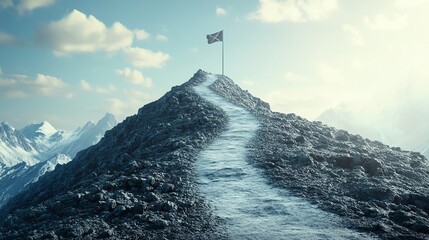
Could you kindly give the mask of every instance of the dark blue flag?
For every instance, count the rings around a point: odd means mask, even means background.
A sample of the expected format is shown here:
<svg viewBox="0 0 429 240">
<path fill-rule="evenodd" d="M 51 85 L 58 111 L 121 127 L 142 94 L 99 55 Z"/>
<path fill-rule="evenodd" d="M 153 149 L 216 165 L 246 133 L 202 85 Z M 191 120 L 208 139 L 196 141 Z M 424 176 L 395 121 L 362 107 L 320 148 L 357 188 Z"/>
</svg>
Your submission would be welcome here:
<svg viewBox="0 0 429 240">
<path fill-rule="evenodd" d="M 216 42 L 223 41 L 223 29 L 222 31 L 207 35 L 207 38 L 208 44 L 211 44 Z"/>
</svg>

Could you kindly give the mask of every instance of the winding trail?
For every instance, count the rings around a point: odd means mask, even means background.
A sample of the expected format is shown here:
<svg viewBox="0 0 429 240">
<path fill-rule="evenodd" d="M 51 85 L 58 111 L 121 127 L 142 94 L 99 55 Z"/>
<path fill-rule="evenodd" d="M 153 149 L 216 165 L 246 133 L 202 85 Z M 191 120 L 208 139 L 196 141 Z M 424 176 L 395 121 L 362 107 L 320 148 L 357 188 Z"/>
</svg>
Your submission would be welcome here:
<svg viewBox="0 0 429 240">
<path fill-rule="evenodd" d="M 355 232 L 344 227 L 340 219 L 336 215 L 325 212 L 312 205 L 300 198 L 294 197 L 287 191 L 271 187 L 256 169 L 246 162 L 246 147 L 251 139 L 255 134 L 259 126 L 258 121 L 246 110 L 232 104 L 212 91 L 208 87 L 217 80 L 217 75 L 207 75 L 207 80 L 195 87 L 196 92 L 206 100 L 221 108 L 229 118 L 227 129 L 210 145 L 200 153 L 197 163 L 197 168 L 200 190 L 214 208 L 214 213 L 226 221 L 226 229 L 231 239 L 363 239 L 368 239 L 368 236 Z"/>
</svg>

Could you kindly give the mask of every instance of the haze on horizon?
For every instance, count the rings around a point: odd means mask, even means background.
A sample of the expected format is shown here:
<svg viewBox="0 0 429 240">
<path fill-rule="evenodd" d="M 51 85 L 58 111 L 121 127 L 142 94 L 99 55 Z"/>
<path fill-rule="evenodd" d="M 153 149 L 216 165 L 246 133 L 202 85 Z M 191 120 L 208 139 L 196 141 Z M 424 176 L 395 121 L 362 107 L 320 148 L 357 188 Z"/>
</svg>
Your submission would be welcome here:
<svg viewBox="0 0 429 240">
<path fill-rule="evenodd" d="M 48 121 L 58 129 L 73 129 L 89 120 L 100 119 L 107 111 L 115 114 L 119 121 L 135 113 L 142 105 L 157 99 L 172 87 L 188 80 L 199 68 L 214 73 L 220 73 L 221 44 L 206 45 L 205 35 L 224 29 L 225 44 L 225 73 L 239 85 L 270 104 L 273 110 L 287 113 L 292 112 L 313 121 L 330 108 L 347 114 L 348 121 L 388 136 L 389 144 L 395 144 L 392 139 L 411 137 L 429 129 L 425 127 L 429 114 L 429 15 L 429 1 L 417 0 L 346 1 L 342 0 L 222 0 L 207 2 L 189 0 L 176 3 L 145 1 L 112 1 L 0 0 L 0 121 L 6 121 L 18 128 L 32 122 Z"/>
</svg>

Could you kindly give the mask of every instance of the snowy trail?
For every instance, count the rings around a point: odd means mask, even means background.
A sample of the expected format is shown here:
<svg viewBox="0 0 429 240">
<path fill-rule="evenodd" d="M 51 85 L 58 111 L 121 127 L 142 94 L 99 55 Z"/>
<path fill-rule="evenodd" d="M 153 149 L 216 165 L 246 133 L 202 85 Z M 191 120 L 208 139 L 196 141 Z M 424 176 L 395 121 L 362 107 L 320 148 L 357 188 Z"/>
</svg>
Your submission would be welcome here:
<svg viewBox="0 0 429 240">
<path fill-rule="evenodd" d="M 229 118 L 228 126 L 224 133 L 210 145 L 200 153 L 197 163 L 197 169 L 199 178 L 200 190 L 214 207 L 214 213 L 226 221 L 226 228 L 231 239 L 368 239 L 368 236 L 350 230 L 341 225 L 341 221 L 338 216 L 322 211 L 304 200 L 290 195 L 288 191 L 271 188 L 261 176 L 259 172 L 246 162 L 246 147 L 249 141 L 255 134 L 259 126 L 257 120 L 243 108 L 231 104 L 208 88 L 217 79 L 217 75 L 208 75 L 206 81 L 195 87 L 196 92 L 203 98 L 224 110 Z"/>
</svg>

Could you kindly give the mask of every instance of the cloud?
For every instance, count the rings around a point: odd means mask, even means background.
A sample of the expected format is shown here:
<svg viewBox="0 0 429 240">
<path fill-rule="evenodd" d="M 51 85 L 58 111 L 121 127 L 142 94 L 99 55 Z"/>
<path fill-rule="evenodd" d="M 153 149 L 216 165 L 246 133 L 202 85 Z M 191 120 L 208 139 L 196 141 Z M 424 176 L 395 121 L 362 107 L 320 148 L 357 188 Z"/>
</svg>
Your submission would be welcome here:
<svg viewBox="0 0 429 240">
<path fill-rule="evenodd" d="M 120 69 L 116 70 L 117 74 L 121 76 L 128 82 L 138 85 L 142 85 L 148 88 L 151 88 L 152 86 L 152 81 L 151 79 L 144 76 L 143 75 L 140 71 L 133 69 L 135 70 L 133 70 L 129 68 L 123 68 L 125 69 Z"/>
<path fill-rule="evenodd" d="M 19 4 L 17 5 L 17 9 L 20 14 L 33 11 L 35 9 L 49 6 L 53 4 L 54 4 L 55 0 L 21 0 Z"/>
<path fill-rule="evenodd" d="M 374 17 L 375 18 L 364 17 L 364 22 L 369 29 L 375 31 L 393 31 L 400 30 L 408 26 L 408 16 L 406 15 L 396 15 L 390 18 L 386 16 L 383 14 L 379 14 Z"/>
<path fill-rule="evenodd" d="M 111 84 L 110 84 L 106 86 L 97 86 L 94 88 L 96 93 L 103 94 L 108 94 L 112 93 L 116 91 L 116 87 Z"/>
<path fill-rule="evenodd" d="M 4 9 L 9 7 L 13 7 L 13 3 L 12 0 L 0 0 L 0 9 Z"/>
<path fill-rule="evenodd" d="M 242 80 L 241 82 L 242 84 L 250 87 L 250 86 L 254 86 L 255 84 L 255 82 L 251 80 Z"/>
<path fill-rule="evenodd" d="M 124 118 L 137 112 L 137 110 L 152 99 L 151 95 L 141 91 L 137 90 L 124 90 L 123 92 L 126 97 L 125 99 L 113 98 L 106 99 L 105 104 L 105 109 L 102 110 L 105 112 L 111 112 L 120 119 Z"/>
<path fill-rule="evenodd" d="M 343 24 L 342 28 L 343 30 L 348 36 L 351 41 L 354 45 L 361 46 L 365 45 L 365 43 L 361 34 L 356 28 L 352 26 L 347 24 Z"/>
<path fill-rule="evenodd" d="M 117 98 L 108 98 L 110 99 L 106 99 L 106 108 L 109 110 L 107 111 L 117 116 L 121 116 L 124 115 L 125 109 L 127 108 L 127 104 L 123 101 Z"/>
<path fill-rule="evenodd" d="M 168 41 L 168 38 L 164 35 L 162 34 L 158 34 L 156 37 L 157 40 L 160 41 Z"/>
<path fill-rule="evenodd" d="M 148 67 L 159 68 L 163 67 L 165 63 L 170 57 L 169 55 L 158 51 L 159 52 L 153 52 L 150 50 L 145 49 L 136 47 L 134 49 L 133 47 L 129 47 L 124 49 L 124 51 L 126 58 L 132 62 L 136 67 Z"/>
<path fill-rule="evenodd" d="M 145 40 L 149 38 L 150 36 L 150 34 L 144 30 L 142 29 L 136 29 L 135 31 L 134 29 L 134 34 L 137 40 Z"/>
<path fill-rule="evenodd" d="M 101 94 L 108 94 L 112 93 L 116 91 L 116 87 L 114 85 L 110 84 L 106 86 L 93 86 L 88 82 L 85 80 L 81 80 L 79 83 L 81 89 L 86 92 L 91 92 Z"/>
<path fill-rule="evenodd" d="M 338 5 L 337 0 L 259 0 L 260 5 L 258 9 L 248 15 L 248 19 L 253 20 L 257 20 L 268 23 L 288 22 L 299 22 L 318 21 L 323 20 L 327 18 L 331 15 L 338 9 Z"/>
<path fill-rule="evenodd" d="M 38 74 L 34 82 L 35 89 L 41 94 L 45 96 L 49 96 L 53 95 L 59 91 L 61 91 L 67 88 L 67 84 L 61 80 L 55 77 L 47 75 L 39 74 Z"/>
<path fill-rule="evenodd" d="M 227 12 L 224 8 L 218 7 L 216 9 L 216 15 L 221 16 L 228 14 L 227 13 Z"/>
<path fill-rule="evenodd" d="M 11 45 L 15 46 L 22 45 L 22 42 L 14 36 L 5 32 L 1 32 L 0 30 L 0 43 L 7 44 L 7 45 Z"/>
<path fill-rule="evenodd" d="M 129 104 L 129 111 L 130 113 L 135 112 L 146 103 L 151 99 L 151 95 L 146 93 L 142 91 L 134 90 L 125 90 L 124 93 L 128 96 L 128 100 L 127 101 Z"/>
<path fill-rule="evenodd" d="M 305 77 L 295 73 L 291 72 L 287 72 L 284 76 L 284 80 L 288 82 L 302 82 L 306 80 L 306 78 Z"/>
<path fill-rule="evenodd" d="M 25 75 L 20 75 L 16 74 L 12 75 L 6 75 L 0 74 L 0 91 L 1 95 L 11 98 L 23 97 L 36 96 L 64 96 L 68 98 L 72 97 L 73 95 L 69 90 L 68 84 L 60 79 L 50 75 L 38 74 L 35 78 L 31 78 Z"/>
<path fill-rule="evenodd" d="M 81 80 L 80 82 L 80 86 L 83 91 L 91 91 L 92 89 L 91 85 L 86 81 L 85 80 Z"/>
<path fill-rule="evenodd" d="M 39 28 L 36 35 L 39 43 L 53 48 L 54 52 L 59 55 L 80 52 L 94 52 L 100 50 L 111 52 L 131 46 L 133 39 L 133 32 L 128 29 L 119 22 L 116 22 L 109 28 L 102 22 L 91 15 L 87 16 L 83 13 L 75 9 L 59 21 L 52 22 Z"/>
</svg>

